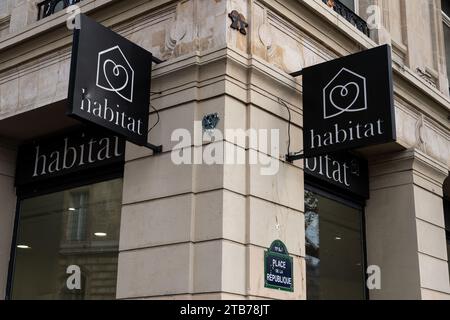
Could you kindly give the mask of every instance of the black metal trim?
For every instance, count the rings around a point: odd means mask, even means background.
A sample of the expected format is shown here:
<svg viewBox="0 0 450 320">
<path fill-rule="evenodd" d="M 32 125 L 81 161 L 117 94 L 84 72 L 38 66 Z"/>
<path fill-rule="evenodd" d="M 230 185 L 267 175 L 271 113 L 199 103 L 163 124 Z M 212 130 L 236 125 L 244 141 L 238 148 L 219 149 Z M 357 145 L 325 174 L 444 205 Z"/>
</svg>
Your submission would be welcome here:
<svg viewBox="0 0 450 320">
<path fill-rule="evenodd" d="M 164 146 L 160 145 L 157 146 L 150 143 L 148 143 L 144 146 L 150 149 L 155 153 L 153 154 L 157 154 L 162 153 L 163 149 L 163 147 Z"/>
<path fill-rule="evenodd" d="M 163 152 L 163 146 L 161 145 L 157 145 L 157 146 L 150 143 L 148 143 L 144 146 L 150 149 L 155 153 L 153 154 L 158 154 Z M 152 56 L 152 62 L 156 64 L 160 64 L 166 61 L 164 60 L 162 60 L 154 56 Z"/>
<path fill-rule="evenodd" d="M 14 270 L 15 266 L 16 248 L 18 233 L 18 228 L 20 217 L 20 207 L 21 199 L 17 198 L 16 202 L 15 219 L 14 217 L 13 235 L 11 241 L 10 256 L 8 268 L 7 280 L 5 296 L 5 300 L 11 300 L 12 296 L 12 290 Z"/>
<path fill-rule="evenodd" d="M 366 219 L 366 212 L 365 207 L 366 206 L 362 207 L 361 223 L 362 233 L 362 244 L 364 268 L 363 270 L 364 272 L 363 276 L 364 281 L 365 295 L 365 300 L 370 300 L 370 290 L 369 290 L 367 281 L 369 276 L 367 272 L 368 268 L 368 261 L 367 240 Z"/>
<path fill-rule="evenodd" d="M 290 76 L 294 77 L 298 77 L 303 75 L 303 69 L 289 74 Z"/>
<path fill-rule="evenodd" d="M 167 60 L 162 60 L 154 56 L 152 56 L 152 62 L 156 64 L 160 64 L 166 61 Z"/>
<path fill-rule="evenodd" d="M 119 165 L 115 164 L 98 168 L 89 169 L 82 173 L 75 173 L 31 184 L 24 186 L 17 187 L 17 197 L 21 200 L 32 198 L 65 190 L 115 179 L 122 178 L 123 176 L 124 164 Z"/>
<path fill-rule="evenodd" d="M 326 185 L 324 182 L 318 180 L 314 177 L 305 174 L 305 189 L 307 189 L 325 196 L 330 199 L 351 207 L 355 209 L 360 210 L 365 207 L 366 203 L 364 199 L 354 196 L 352 196 L 348 193 L 336 190 L 335 187 Z"/>
<path fill-rule="evenodd" d="M 299 153 L 293 154 L 287 154 L 285 157 L 286 161 L 290 163 L 292 163 L 297 160 L 301 160 L 306 158 L 305 157 L 304 152 L 303 154 L 301 150 Z"/>
</svg>

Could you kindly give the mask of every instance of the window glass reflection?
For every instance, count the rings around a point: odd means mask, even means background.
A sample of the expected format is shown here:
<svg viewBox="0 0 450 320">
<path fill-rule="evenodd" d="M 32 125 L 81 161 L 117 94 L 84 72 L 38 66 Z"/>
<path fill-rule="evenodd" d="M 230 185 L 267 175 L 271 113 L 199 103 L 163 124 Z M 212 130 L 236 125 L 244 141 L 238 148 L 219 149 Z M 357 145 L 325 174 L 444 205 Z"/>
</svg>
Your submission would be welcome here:
<svg viewBox="0 0 450 320">
<path fill-rule="evenodd" d="M 445 227 L 446 232 L 447 250 L 449 259 L 448 260 L 450 261 L 450 198 L 444 198 L 444 207 Z M 449 274 L 450 276 L 450 262 L 448 264 Z M 447 180 L 450 181 L 450 178 Z"/>
<path fill-rule="evenodd" d="M 340 0 L 341 4 L 342 2 L 343 4 L 354 12 L 355 12 L 355 0 Z"/>
<path fill-rule="evenodd" d="M 34 198 L 22 201 L 21 206 L 15 264 L 12 299 L 115 299 L 116 291 L 117 266 L 121 207 L 122 199 L 122 179 L 114 180 Z"/>
<path fill-rule="evenodd" d="M 343 300 L 348 299 L 356 300 L 365 298 L 365 288 L 364 261 L 361 217 L 362 211 L 306 190 L 305 197 L 305 222 L 307 277 L 307 297 L 312 300 L 335 299 Z"/>
</svg>

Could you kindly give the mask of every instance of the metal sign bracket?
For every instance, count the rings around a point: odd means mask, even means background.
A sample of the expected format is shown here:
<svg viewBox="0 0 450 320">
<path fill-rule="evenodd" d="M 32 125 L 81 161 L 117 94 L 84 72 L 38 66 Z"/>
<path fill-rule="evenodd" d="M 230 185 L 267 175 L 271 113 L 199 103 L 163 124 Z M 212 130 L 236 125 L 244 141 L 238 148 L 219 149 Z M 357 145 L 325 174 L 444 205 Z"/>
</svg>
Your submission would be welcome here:
<svg viewBox="0 0 450 320">
<path fill-rule="evenodd" d="M 158 154 L 163 152 L 163 147 L 164 146 L 160 145 L 157 146 L 150 143 L 147 143 L 145 146 L 154 152 L 154 154 Z M 152 56 L 152 62 L 156 64 L 160 64 L 164 62 L 165 62 L 165 60 L 161 60 L 158 58 L 154 56 Z"/>
<path fill-rule="evenodd" d="M 286 161 L 290 163 L 292 163 L 297 160 L 301 160 L 305 158 L 303 151 L 302 149 L 301 151 L 294 153 L 290 153 L 288 150 L 288 154 L 285 157 Z M 303 72 L 303 69 L 298 71 L 288 74 L 293 77 L 297 77 L 302 76 Z M 290 110 L 288 106 L 283 103 L 281 104 L 285 105 L 290 115 Z M 291 122 L 289 119 L 289 126 L 291 126 Z M 290 133 L 289 135 L 289 141 L 290 139 Z M 291 118 L 291 116 L 288 117 Z M 289 143 L 290 145 L 290 140 Z"/>
</svg>

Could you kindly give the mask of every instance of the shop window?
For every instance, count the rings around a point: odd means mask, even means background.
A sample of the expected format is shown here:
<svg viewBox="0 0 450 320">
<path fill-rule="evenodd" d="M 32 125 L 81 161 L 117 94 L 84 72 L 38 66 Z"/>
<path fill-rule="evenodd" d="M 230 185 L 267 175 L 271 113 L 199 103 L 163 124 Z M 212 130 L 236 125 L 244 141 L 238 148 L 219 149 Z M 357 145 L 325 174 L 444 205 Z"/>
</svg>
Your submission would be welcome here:
<svg viewBox="0 0 450 320">
<path fill-rule="evenodd" d="M 348 300 L 360 300 L 365 299 L 365 277 L 364 270 L 365 262 L 363 246 L 362 216 L 364 211 L 357 205 L 347 203 L 336 198 L 314 191 L 307 187 L 305 195 L 305 221 L 307 281 L 307 299 L 312 300 Z"/>
<path fill-rule="evenodd" d="M 116 289 L 120 220 L 122 200 L 122 178 L 90 185 L 26 199 L 20 202 L 14 271 L 12 277 L 12 299 L 62 299 L 67 300 L 90 299 L 116 299 Z"/>
</svg>

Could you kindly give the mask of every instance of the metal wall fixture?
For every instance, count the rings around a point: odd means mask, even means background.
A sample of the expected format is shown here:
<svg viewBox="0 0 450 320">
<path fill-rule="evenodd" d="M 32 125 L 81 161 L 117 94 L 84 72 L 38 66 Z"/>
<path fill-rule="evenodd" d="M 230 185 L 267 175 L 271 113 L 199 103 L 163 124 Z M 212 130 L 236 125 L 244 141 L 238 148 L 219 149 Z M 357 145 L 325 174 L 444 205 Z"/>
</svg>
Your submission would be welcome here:
<svg viewBox="0 0 450 320">
<path fill-rule="evenodd" d="M 202 125 L 204 130 L 214 130 L 217 126 L 220 120 L 219 114 L 217 113 L 213 113 L 215 114 L 209 114 L 204 116 L 202 121 Z"/>
</svg>

